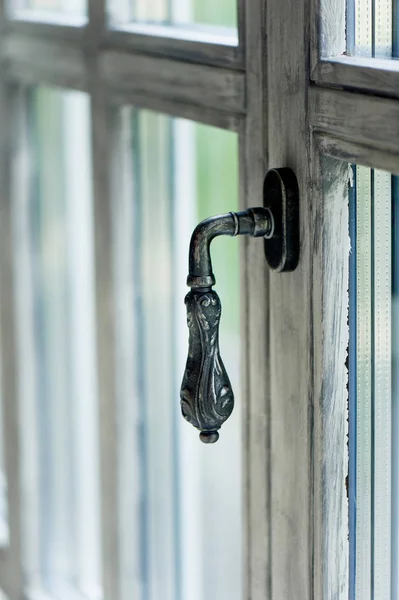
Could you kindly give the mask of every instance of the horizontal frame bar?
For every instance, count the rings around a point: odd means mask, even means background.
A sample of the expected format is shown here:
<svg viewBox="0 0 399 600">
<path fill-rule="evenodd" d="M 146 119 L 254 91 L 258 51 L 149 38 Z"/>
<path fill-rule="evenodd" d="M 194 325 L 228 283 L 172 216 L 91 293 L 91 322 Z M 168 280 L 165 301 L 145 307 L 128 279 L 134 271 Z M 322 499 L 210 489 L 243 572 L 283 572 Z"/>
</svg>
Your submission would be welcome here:
<svg viewBox="0 0 399 600">
<path fill-rule="evenodd" d="M 149 95 L 144 95 L 133 91 L 123 90 L 117 90 L 110 88 L 108 90 L 108 100 L 111 105 L 116 106 L 123 106 L 130 105 L 138 108 L 150 110 L 168 115 L 173 117 L 185 119 L 199 123 L 238 133 L 245 116 L 238 116 L 234 114 L 223 111 L 218 111 L 211 108 L 194 106 L 189 104 Z"/>
<path fill-rule="evenodd" d="M 31 85 L 42 83 L 89 92 L 92 86 L 93 75 L 98 85 L 107 89 L 110 95 L 143 107 L 164 106 L 167 112 L 208 123 L 234 130 L 238 127 L 237 123 L 246 111 L 245 73 L 237 70 L 145 55 L 128 51 L 100 50 L 93 64 L 93 48 L 83 42 L 81 45 L 64 40 L 57 40 L 52 37 L 37 38 L 14 32 L 3 35 L 1 50 L 1 59 L 4 76 L 10 81 Z"/>
<path fill-rule="evenodd" d="M 318 149 L 321 154 L 333 157 L 344 162 L 368 167 L 376 169 L 380 169 L 391 172 L 393 174 L 399 174 L 399 152 L 387 152 L 353 142 L 337 138 L 328 134 L 316 133 L 315 139 Z"/>
<path fill-rule="evenodd" d="M 108 49 L 130 49 L 142 53 L 182 60 L 187 62 L 226 67 L 239 70 L 244 70 L 243 48 L 238 45 L 237 35 L 222 35 L 207 28 L 193 30 L 185 27 L 136 24 L 109 30 L 106 35 L 105 44 Z"/>
<path fill-rule="evenodd" d="M 399 104 L 395 99 L 378 97 L 319 87 L 311 86 L 309 90 L 309 123 L 315 132 L 322 132 L 344 141 L 368 147 L 375 152 L 382 151 L 386 153 L 399 153 Z"/>
<path fill-rule="evenodd" d="M 56 42 L 46 39 L 29 38 L 21 34 L 4 35 L 1 49 L 1 66 L 4 76 L 10 80 L 30 84 L 42 82 L 74 89 L 85 90 L 87 76 L 86 61 L 83 50 L 61 42 Z"/>
<path fill-rule="evenodd" d="M 133 90 L 117 90 L 109 88 L 106 93 L 110 105 L 120 106 L 127 105 L 132 105 L 138 108 L 151 110 L 174 117 L 181 118 L 235 132 L 239 131 L 241 122 L 244 116 L 224 111 L 218 111 L 208 107 L 196 106 L 176 101 L 138 93 Z M 53 85 L 61 88 L 78 90 L 89 93 L 90 89 L 86 82 L 82 83 L 72 79 L 66 80 L 65 73 L 57 73 L 53 71 L 47 71 L 37 68 L 33 70 L 25 65 L 14 64 L 7 71 L 7 82 L 19 85 Z"/>
<path fill-rule="evenodd" d="M 345 89 L 362 90 L 380 95 L 385 95 L 395 97 L 399 97 L 399 60 L 395 60 L 372 58 L 366 58 L 343 56 L 335 58 L 322 59 L 317 62 L 315 67 L 312 72 L 311 78 L 313 82 L 319 85 L 339 87 Z"/>
<path fill-rule="evenodd" d="M 131 25 L 106 30 L 96 38 L 100 49 L 129 51 L 181 60 L 186 62 L 231 68 L 237 70 L 244 70 L 244 56 L 243 45 L 239 46 L 237 34 L 232 30 L 222 28 L 202 27 L 194 29 L 180 26 L 165 26 L 148 24 L 129 24 Z M 3 33 L 8 34 L 21 34 L 35 38 L 46 38 L 67 42 L 75 46 L 80 43 L 82 47 L 87 43 L 89 23 L 86 17 L 66 16 L 59 12 L 30 10 L 22 10 L 15 13 L 15 18 L 7 19 L 3 26 Z"/>
<path fill-rule="evenodd" d="M 245 88 L 245 74 L 236 71 L 200 65 L 187 64 L 183 62 L 139 55 L 135 55 L 134 61 L 129 54 L 112 51 L 106 51 L 100 55 L 99 77 L 115 90 L 128 91 L 153 96 L 187 104 L 225 111 L 237 115 L 243 115 L 246 109 Z"/>
</svg>

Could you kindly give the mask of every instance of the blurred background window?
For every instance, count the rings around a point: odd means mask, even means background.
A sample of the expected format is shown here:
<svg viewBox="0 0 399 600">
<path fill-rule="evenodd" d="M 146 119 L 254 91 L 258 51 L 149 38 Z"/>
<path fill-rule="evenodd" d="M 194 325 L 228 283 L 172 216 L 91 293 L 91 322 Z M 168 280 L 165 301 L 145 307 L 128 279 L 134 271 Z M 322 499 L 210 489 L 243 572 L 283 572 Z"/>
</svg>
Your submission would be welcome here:
<svg viewBox="0 0 399 600">
<path fill-rule="evenodd" d="M 210 586 L 217 598 L 242 599 L 242 448 L 240 378 L 239 246 L 233 238 L 220 238 L 213 243 L 213 261 L 220 296 L 231 299 L 224 304 L 221 326 L 221 351 L 236 394 L 237 406 L 217 445 L 211 448 L 199 442 L 198 435 L 180 416 L 179 389 L 186 362 L 188 333 L 184 304 L 189 238 L 197 222 L 209 215 L 238 209 L 238 141 L 235 133 L 127 106 L 113 112 L 112 126 L 115 137 L 112 165 L 112 208 L 113 244 L 107 249 L 113 255 L 113 313 L 116 335 L 117 454 L 119 539 L 121 600 L 206 600 Z M 15 265 L 17 300 L 19 397 L 22 430 L 21 461 L 23 564 L 27 596 L 40 600 L 44 598 L 97 600 L 102 597 L 101 541 L 99 479 L 98 396 L 96 386 L 96 339 L 94 317 L 94 254 L 89 102 L 86 94 L 39 86 L 23 94 L 24 117 L 21 124 L 21 148 L 14 172 Z"/>
<path fill-rule="evenodd" d="M 14 0 L 12 4 L 13 9 L 19 10 L 24 9 L 34 9 L 38 11 L 61 11 L 66 13 L 79 15 L 87 13 L 87 0 Z"/>
<path fill-rule="evenodd" d="M 22 537 L 23 563 L 28 596 L 39 597 L 43 594 L 58 598 L 81 597 L 95 600 L 100 597 L 100 531 L 99 514 L 97 412 L 96 401 L 93 234 L 89 102 L 86 94 L 39 86 L 25 95 L 24 121 L 20 129 L 25 141 L 15 170 L 13 207 L 15 231 L 15 260 L 18 338 L 19 398 L 22 431 L 20 452 Z"/>
<path fill-rule="evenodd" d="M 221 28 L 237 27 L 237 4 L 235 0 L 220 0 L 216 2 L 208 0 L 108 0 L 110 17 L 112 24 L 133 22 L 144 23 L 175 24 L 186 25 L 195 23 L 197 27 L 201 25 L 210 25 Z"/>
<path fill-rule="evenodd" d="M 181 418 L 180 387 L 187 357 L 188 333 L 184 303 L 190 234 L 197 223 L 208 216 L 238 209 L 238 134 L 132 106 L 109 106 L 112 147 L 110 153 L 112 239 L 101 239 L 101 254 L 111 256 L 112 272 L 110 316 L 115 337 L 112 369 L 116 385 L 107 401 L 115 409 L 116 439 L 103 437 L 104 423 L 97 372 L 99 341 L 96 326 L 96 213 L 99 209 L 93 183 L 93 96 L 76 90 L 29 82 L 27 86 L 15 87 L 14 139 L 11 176 L 13 261 L 17 355 L 17 378 L 20 488 L 21 552 L 24 595 L 30 600 L 101 600 L 105 592 L 104 544 L 107 516 L 103 482 L 104 470 L 116 472 L 116 528 L 114 532 L 119 600 L 207 600 L 211 589 L 216 599 L 242 600 L 243 594 L 242 400 L 240 396 L 240 283 L 239 244 L 231 238 L 214 241 L 212 255 L 219 295 L 225 298 L 221 323 L 221 352 L 235 392 L 236 408 L 217 445 L 209 448 L 199 441 L 198 433 Z M 236 26 L 236 1 L 109 1 L 109 23 L 132 23 L 204 27 L 224 34 Z M 86 18 L 87 0 L 16 0 L 11 4 L 18 18 L 54 26 L 65 24 L 76 34 L 80 24 L 69 17 Z M 0 543 L 9 544 L 6 469 L 0 427 Z M 116 453 L 108 463 L 103 454 L 115 440 Z M 44 60 L 51 63 L 51 44 Z M 51 42 L 43 35 L 43 46 Z"/>
<path fill-rule="evenodd" d="M 181 417 L 178 397 L 187 355 L 187 330 L 183 300 L 186 293 L 187 261 L 190 235 L 198 221 L 210 215 L 238 209 L 238 148 L 236 134 L 147 111 L 126 107 L 115 115 L 119 137 L 119 151 L 115 159 L 114 227 L 115 251 L 114 257 L 118 354 L 116 365 L 119 403 L 118 457 L 123 599 L 128 600 L 133 596 L 153 600 L 206 600 L 210 588 L 214 597 L 240 600 L 242 593 L 241 415 L 240 382 L 239 247 L 233 238 L 218 239 L 213 244 L 212 257 L 219 295 L 230 300 L 224 304 L 221 325 L 221 353 L 236 393 L 237 406 L 218 443 L 211 450 L 199 442 L 198 435 Z"/>
</svg>

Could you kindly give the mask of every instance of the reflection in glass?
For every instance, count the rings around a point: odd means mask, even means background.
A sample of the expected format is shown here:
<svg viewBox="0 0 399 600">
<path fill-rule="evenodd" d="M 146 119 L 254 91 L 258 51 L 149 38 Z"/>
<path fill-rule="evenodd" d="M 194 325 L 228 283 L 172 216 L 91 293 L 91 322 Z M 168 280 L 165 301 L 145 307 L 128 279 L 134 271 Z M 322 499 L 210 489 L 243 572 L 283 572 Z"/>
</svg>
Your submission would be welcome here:
<svg viewBox="0 0 399 600">
<path fill-rule="evenodd" d="M 53 598 L 78 598 L 94 600 L 100 597 L 100 574 L 99 507 L 97 471 L 96 387 L 95 382 L 93 248 L 89 116 L 89 100 L 85 94 L 40 87 L 32 90 L 27 95 L 25 117 L 21 124 L 19 153 L 15 160 L 13 201 L 15 230 L 15 265 L 18 336 L 19 391 L 21 423 L 21 473 L 24 576 L 31 594 L 46 594 Z"/>
<path fill-rule="evenodd" d="M 168 0 L 109 0 L 111 23 L 124 24 L 130 21 L 142 23 L 181 24 L 187 25 L 192 23 L 225 27 L 237 27 L 236 0 L 220 0 L 216 3 L 212 0 L 176 0 L 172 2 Z"/>
<path fill-rule="evenodd" d="M 150 600 L 207 600 L 212 589 L 212 597 L 241 600 L 242 531 L 241 526 L 241 444 L 239 378 L 239 243 L 230 237 L 213 242 L 213 260 L 218 292 L 224 301 L 221 328 L 221 352 L 236 393 L 236 408 L 217 444 L 210 448 L 200 443 L 197 432 L 180 417 L 179 390 L 187 356 L 188 331 L 183 299 L 188 290 L 186 285 L 189 239 L 194 226 L 205 217 L 238 208 L 237 142 L 235 134 L 146 111 L 124 108 L 116 116 L 119 142 L 114 171 L 115 278 L 118 351 L 117 372 L 119 407 L 119 490 L 123 600 L 134 598 Z"/>
</svg>

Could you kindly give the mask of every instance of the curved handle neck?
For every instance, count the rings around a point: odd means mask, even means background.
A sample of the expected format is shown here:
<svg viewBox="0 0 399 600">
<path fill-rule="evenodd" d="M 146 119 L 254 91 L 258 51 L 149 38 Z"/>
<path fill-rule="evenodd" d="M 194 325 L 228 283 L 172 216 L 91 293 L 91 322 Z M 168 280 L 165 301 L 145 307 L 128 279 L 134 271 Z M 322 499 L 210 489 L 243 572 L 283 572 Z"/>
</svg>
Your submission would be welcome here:
<svg viewBox="0 0 399 600">
<path fill-rule="evenodd" d="M 215 284 L 215 278 L 212 269 L 212 265 L 210 251 L 210 244 L 214 238 L 223 235 L 235 236 L 238 235 L 250 235 L 256 237 L 271 237 L 273 234 L 274 224 L 272 215 L 269 208 L 253 208 L 236 213 L 233 212 L 208 218 L 197 225 L 192 235 L 190 244 L 189 255 L 189 273 L 187 281 L 188 286 L 195 289 L 208 289 Z"/>
</svg>

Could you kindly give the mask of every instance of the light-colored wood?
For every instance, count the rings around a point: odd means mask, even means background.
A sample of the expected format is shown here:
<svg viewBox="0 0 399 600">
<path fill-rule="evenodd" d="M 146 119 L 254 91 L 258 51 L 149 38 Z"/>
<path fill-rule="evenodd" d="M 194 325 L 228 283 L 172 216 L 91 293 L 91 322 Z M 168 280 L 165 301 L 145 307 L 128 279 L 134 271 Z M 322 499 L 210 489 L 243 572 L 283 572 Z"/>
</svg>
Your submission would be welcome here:
<svg viewBox="0 0 399 600">
<path fill-rule="evenodd" d="M 118 487 L 117 471 L 117 416 L 115 375 L 114 362 L 115 358 L 114 304 L 114 277 L 112 265 L 112 218 L 109 175 L 107 168 L 111 138 L 109 114 L 104 97 L 98 91 L 92 101 L 93 129 L 92 136 L 93 164 L 95 252 L 96 280 L 97 350 L 98 398 L 100 438 L 101 509 L 102 541 L 103 591 L 105 600 L 111 600 L 119 597 Z"/>
<path fill-rule="evenodd" d="M 302 600 L 312 597 L 312 544 L 313 528 L 312 505 L 312 449 L 314 404 L 312 318 L 312 264 L 314 225 L 311 207 L 315 199 L 308 184 L 310 179 L 309 168 L 311 158 L 307 125 L 307 43 L 303 33 L 309 26 L 306 3 L 300 0 L 294 3 L 289 0 L 267 0 L 267 59 L 268 167 L 292 167 L 298 179 L 301 201 L 300 207 L 301 261 L 294 273 L 270 274 L 269 307 L 270 332 L 269 363 L 271 385 L 270 396 L 270 515 L 271 581 L 270 600 Z"/>
<path fill-rule="evenodd" d="M 223 34 L 217 33 L 211 28 L 197 28 L 193 29 L 173 26 L 166 29 L 161 25 L 134 24 L 120 28 L 109 30 L 106 39 L 106 45 L 115 49 L 122 48 L 156 56 L 172 58 L 189 62 L 230 68 L 239 70 L 243 70 L 243 58 L 242 49 L 238 47 L 238 39 L 234 31 L 229 30 Z"/>
<path fill-rule="evenodd" d="M 242 244 L 242 280 L 243 341 L 242 348 L 244 389 L 242 395 L 244 402 L 244 463 L 246 586 L 245 599 L 262 600 L 269 598 L 270 564 L 269 463 L 270 427 L 269 408 L 268 313 L 268 274 L 263 251 L 263 244 L 259 240 L 243 239 Z M 240 138 L 240 169 L 241 203 L 244 208 L 263 203 L 262 194 L 263 182 L 267 161 L 266 147 L 267 141 L 267 115 L 265 103 L 266 93 L 265 36 L 266 6 L 263 0 L 253 0 L 240 4 L 246 15 L 245 44 L 246 48 L 247 102 L 248 115 L 242 126 Z"/>
<path fill-rule="evenodd" d="M 114 105 L 131 105 L 140 108 L 151 110 L 172 116 L 179 117 L 228 130 L 238 132 L 244 119 L 244 116 L 237 116 L 226 111 L 219 111 L 212 108 L 195 106 L 186 103 L 160 98 L 156 96 L 150 96 L 130 90 L 108 90 L 108 97 L 110 102 Z"/>
<path fill-rule="evenodd" d="M 1 246 L 0 257 L 0 288 L 1 292 L 0 313 L 2 368 L 3 428 L 6 471 L 8 490 L 8 521 L 10 536 L 9 546 L 0 551 L 0 565 L 1 587 L 11 600 L 19 600 L 22 596 L 23 584 L 21 566 L 21 518 L 19 454 L 19 438 L 20 434 L 18 412 L 18 372 L 16 338 L 16 309 L 14 279 L 14 227 L 12 213 L 10 170 L 15 148 L 13 141 L 16 132 L 13 128 L 15 113 L 12 107 L 15 106 L 17 96 L 15 90 L 5 85 L 3 80 L 0 80 L 0 116 L 2 136 L 2 142 L 0 146 L 0 176 L 1 184 L 0 213 Z"/>
<path fill-rule="evenodd" d="M 236 114 L 243 114 L 245 110 L 245 83 L 243 74 L 225 69 L 196 65 L 190 65 L 186 63 L 151 57 L 136 55 L 133 60 L 130 55 L 112 51 L 107 51 L 101 55 L 100 64 L 101 75 L 110 87 L 114 89 L 129 89 L 151 96 L 163 97 L 174 101 L 211 108 L 216 107 L 221 110 Z"/>
<path fill-rule="evenodd" d="M 66 89 L 77 90 L 87 92 L 87 88 L 86 81 L 79 77 L 61 70 L 57 72 L 56 70 L 43 68 L 36 66 L 20 63 L 8 64 L 3 71 L 5 81 L 14 84 L 20 83 L 23 85 L 28 85 L 36 86 L 42 84 Z"/>
<path fill-rule="evenodd" d="M 44 82 L 71 88 L 84 90 L 86 86 L 86 74 L 84 50 L 79 45 L 75 46 L 59 41 L 55 42 L 49 39 L 29 38 L 20 34 L 5 35 L 1 47 L 2 73 L 12 79 L 30 83 Z"/>
<path fill-rule="evenodd" d="M 335 57 L 337 58 L 322 59 L 316 63 L 311 76 L 313 81 L 318 84 L 350 89 L 357 90 L 363 90 L 369 92 L 374 92 L 379 95 L 383 95 L 399 97 L 399 61 L 386 59 L 342 56 Z"/>
<path fill-rule="evenodd" d="M 359 165 L 386 170 L 394 174 L 399 174 L 399 151 L 397 152 L 378 150 L 370 146 L 365 146 L 357 143 L 344 140 L 325 134 L 316 134 L 316 138 L 319 149 L 321 153 L 338 159 L 344 162 Z"/>
<path fill-rule="evenodd" d="M 99 428 L 100 486 L 101 514 L 102 571 L 102 586 L 104 600 L 112 600 L 120 597 L 120 546 L 119 531 L 118 472 L 117 399 L 116 372 L 115 367 L 116 349 L 114 309 L 113 232 L 111 183 L 111 162 L 113 137 L 111 109 L 98 75 L 98 55 L 96 51 L 103 35 L 106 21 L 105 0 L 89 0 L 89 43 L 87 47 L 88 87 L 91 93 L 92 157 L 94 205 L 93 203 L 95 258 L 96 326 L 97 342 L 97 388 Z"/>
<path fill-rule="evenodd" d="M 309 123 L 318 132 L 323 132 L 343 140 L 358 143 L 375 149 L 394 153 L 399 151 L 399 103 L 393 99 L 383 98 L 315 87 L 309 87 Z"/>
<path fill-rule="evenodd" d="M 338 167 L 331 159 L 323 173 L 319 165 L 319 156 L 308 127 L 308 96 L 307 62 L 308 44 L 302 33 L 310 27 L 305 3 L 276 0 L 268 0 L 268 87 L 269 141 L 268 148 L 269 166 L 290 166 L 297 175 L 300 191 L 301 257 L 297 270 L 292 273 L 270 275 L 270 315 L 271 441 L 270 456 L 271 598 L 275 600 L 313 598 L 347 598 L 348 560 L 345 485 L 347 454 L 345 429 L 347 400 L 345 364 L 347 340 L 347 272 L 348 249 L 346 189 L 348 166 Z M 281 48 L 290 48 L 289 52 L 281 52 Z"/>
<path fill-rule="evenodd" d="M 347 238 L 347 165 L 332 158 L 320 160 L 319 153 L 399 172 L 399 107 L 394 100 L 308 86 L 309 31 L 318 32 L 318 7 L 310 18 L 306 0 L 239 0 L 240 49 L 231 41 L 207 38 L 204 32 L 177 36 L 173 29 L 163 37 L 160 28 L 136 26 L 106 33 L 105 0 L 90 0 L 88 27 L 82 21 L 57 23 L 50 14 L 42 24 L 33 13 L 19 14 L 16 22 L 8 22 L 0 45 L 5 74 L 9 79 L 32 83 L 48 83 L 92 93 L 94 206 L 96 259 L 96 291 L 100 426 L 104 599 L 120 598 L 119 580 L 118 499 L 114 316 L 111 206 L 109 170 L 112 137 L 109 104 L 130 104 L 240 132 L 241 206 L 261 204 L 263 177 L 267 167 L 292 166 L 299 179 L 301 198 L 301 264 L 293 274 L 269 275 L 259 240 L 242 241 L 244 411 L 247 588 L 245 597 L 252 600 L 347 599 L 347 509 L 345 497 L 346 451 Z M 16 384 L 10 240 L 9 196 L 6 177 L 0 206 L 2 237 L 1 274 L 3 339 L 7 340 L 5 390 L 9 401 L 6 416 L 11 452 L 8 467 L 14 478 L 17 469 L 16 424 Z M 340 58 L 319 62 L 312 74 L 316 83 L 375 91 L 397 96 L 397 63 L 365 64 Z M 322 57 L 343 53 L 343 2 L 324 2 L 321 15 Z M 0 552 L 0 579 L 12 600 L 22 598 L 18 541 L 10 564 Z M 10 499 L 14 503 L 12 527 L 17 532 L 18 489 L 10 487 Z M 1 171 L 2 183 L 10 153 L 7 143 L 1 145 Z M 318 43 L 312 43 L 312 56 L 318 56 Z M 10 112 L 0 107 L 1 119 Z"/>
<path fill-rule="evenodd" d="M 320 85 L 352 90 L 362 90 L 367 93 L 374 92 L 379 95 L 399 97 L 399 68 L 398 61 L 381 58 L 375 58 L 345 55 L 346 49 L 345 33 L 346 29 L 346 4 L 344 0 L 311 0 L 312 17 L 310 42 L 311 46 L 311 80 Z"/>
<path fill-rule="evenodd" d="M 146 107 L 193 119 L 233 130 L 237 129 L 237 119 L 240 119 L 246 110 L 244 73 L 237 71 L 208 66 L 192 65 L 178 61 L 164 60 L 160 64 L 158 59 L 154 57 L 133 55 L 128 52 L 104 52 L 100 56 L 95 52 L 101 39 L 88 35 L 81 46 L 46 38 L 40 39 L 27 37 L 21 34 L 7 34 L 4 39 L 2 54 L 5 75 L 12 81 L 19 81 L 29 84 L 45 83 L 85 91 L 90 90 L 90 81 L 97 72 L 97 62 L 100 61 L 100 77 L 107 86 L 109 96 L 127 103 L 135 103 L 139 106 Z M 87 69 L 88 63 L 93 68 Z"/>
<path fill-rule="evenodd" d="M 345 0 L 310 0 L 311 15 L 310 32 L 311 64 L 311 71 L 315 67 L 318 62 L 320 57 L 342 56 L 346 49 L 346 4 Z"/>
<path fill-rule="evenodd" d="M 315 203 L 312 217 L 313 237 L 312 264 L 310 274 L 312 302 L 312 320 L 313 418 L 313 492 L 312 511 L 314 536 L 313 545 L 313 598 L 348 600 L 349 562 L 348 531 L 348 507 L 346 485 L 348 469 L 347 427 L 348 413 L 347 369 L 346 365 L 348 344 L 348 303 L 349 227 L 348 204 L 349 164 L 330 158 L 322 157 L 313 165 L 312 178 L 321 184 L 314 196 Z"/>
<path fill-rule="evenodd" d="M 240 70 L 244 70 L 243 47 L 238 45 L 237 33 L 230 29 L 216 29 L 212 27 L 200 27 L 196 25 L 195 29 L 191 28 L 173 26 L 166 28 L 162 25 L 134 23 L 116 28 L 106 29 L 104 19 L 102 24 L 97 29 L 101 45 L 109 49 L 129 51 L 181 60 L 188 62 L 224 67 Z M 73 45 L 83 43 L 87 34 L 87 17 L 72 16 L 68 13 L 64 15 L 47 10 L 40 11 L 36 10 L 20 10 L 14 15 L 12 20 L 7 20 L 3 26 L 4 32 L 39 38 L 45 38 L 68 42 Z M 89 28 L 93 23 L 93 16 L 89 20 Z M 100 9 L 95 7 L 96 12 Z"/>
</svg>

